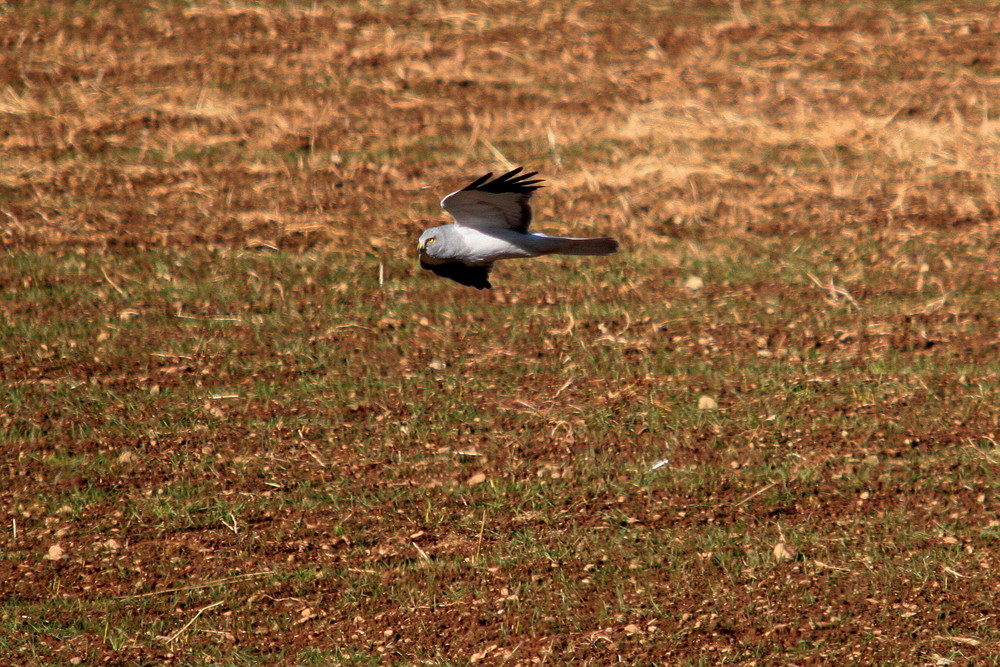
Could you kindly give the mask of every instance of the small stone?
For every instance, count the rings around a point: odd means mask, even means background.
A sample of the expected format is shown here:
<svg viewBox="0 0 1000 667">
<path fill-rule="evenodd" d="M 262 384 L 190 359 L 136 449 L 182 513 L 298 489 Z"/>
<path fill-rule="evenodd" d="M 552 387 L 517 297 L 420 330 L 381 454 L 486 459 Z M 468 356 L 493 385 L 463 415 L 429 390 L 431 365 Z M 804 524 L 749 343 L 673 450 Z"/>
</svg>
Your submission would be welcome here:
<svg viewBox="0 0 1000 667">
<path fill-rule="evenodd" d="M 697 276 L 690 276 L 685 280 L 684 286 L 688 289 L 694 291 L 702 289 L 704 287 L 704 283 L 703 279 Z"/>
<path fill-rule="evenodd" d="M 783 541 L 779 541 L 775 546 L 773 550 L 773 555 L 776 561 L 780 562 L 785 561 L 791 561 L 796 559 L 798 555 L 794 548 L 793 548 Z"/>
</svg>

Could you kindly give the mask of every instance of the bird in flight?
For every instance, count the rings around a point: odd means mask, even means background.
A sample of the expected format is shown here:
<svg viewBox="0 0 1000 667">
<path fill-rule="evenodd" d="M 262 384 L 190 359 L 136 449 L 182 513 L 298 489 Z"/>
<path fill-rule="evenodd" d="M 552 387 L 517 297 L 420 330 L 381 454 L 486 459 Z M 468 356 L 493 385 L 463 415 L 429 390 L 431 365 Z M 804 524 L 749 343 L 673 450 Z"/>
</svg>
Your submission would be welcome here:
<svg viewBox="0 0 1000 667">
<path fill-rule="evenodd" d="M 537 172 L 521 173 L 523 168 L 519 167 L 495 178 L 489 172 L 464 188 L 448 195 L 441 202 L 441 207 L 454 218 L 454 223 L 434 227 L 422 232 L 418 244 L 421 267 L 438 275 L 477 289 L 488 289 L 492 287 L 488 277 L 495 261 L 503 259 L 535 257 L 552 254 L 575 255 L 608 255 L 617 251 L 619 244 L 614 238 L 562 238 L 527 232 L 533 216 L 529 202 L 534 191 L 541 187 L 541 179 L 533 179 Z"/>
</svg>

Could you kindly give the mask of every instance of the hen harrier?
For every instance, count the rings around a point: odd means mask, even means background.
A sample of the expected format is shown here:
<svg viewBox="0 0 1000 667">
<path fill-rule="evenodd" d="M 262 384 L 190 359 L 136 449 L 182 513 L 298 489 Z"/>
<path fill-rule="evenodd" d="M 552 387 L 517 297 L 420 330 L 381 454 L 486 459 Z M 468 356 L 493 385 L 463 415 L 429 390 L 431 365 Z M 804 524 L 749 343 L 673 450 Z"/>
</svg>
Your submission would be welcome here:
<svg viewBox="0 0 1000 667">
<path fill-rule="evenodd" d="M 486 174 L 464 188 L 445 197 L 440 204 L 454 219 L 454 223 L 430 228 L 421 234 L 418 245 L 421 267 L 441 276 L 478 289 L 492 288 L 488 278 L 494 262 L 503 259 L 534 257 L 551 254 L 578 255 L 607 255 L 616 252 L 620 244 L 614 238 L 563 238 L 527 233 L 533 215 L 528 200 L 542 181 L 532 179 L 538 172 L 520 173 L 523 169 L 519 167 L 492 180 L 493 173 Z"/>
</svg>

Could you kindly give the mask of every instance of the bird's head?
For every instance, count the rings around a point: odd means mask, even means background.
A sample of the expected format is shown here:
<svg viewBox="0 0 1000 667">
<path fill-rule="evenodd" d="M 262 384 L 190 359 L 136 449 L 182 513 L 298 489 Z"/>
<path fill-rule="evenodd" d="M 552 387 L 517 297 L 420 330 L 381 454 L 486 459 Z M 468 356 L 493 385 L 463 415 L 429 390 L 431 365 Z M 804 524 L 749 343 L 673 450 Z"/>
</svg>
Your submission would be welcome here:
<svg viewBox="0 0 1000 667">
<path fill-rule="evenodd" d="M 437 240 L 437 233 L 435 229 L 430 229 L 423 232 L 420 237 L 418 243 L 418 251 L 423 255 L 434 255 L 434 247 L 433 247 Z"/>
</svg>

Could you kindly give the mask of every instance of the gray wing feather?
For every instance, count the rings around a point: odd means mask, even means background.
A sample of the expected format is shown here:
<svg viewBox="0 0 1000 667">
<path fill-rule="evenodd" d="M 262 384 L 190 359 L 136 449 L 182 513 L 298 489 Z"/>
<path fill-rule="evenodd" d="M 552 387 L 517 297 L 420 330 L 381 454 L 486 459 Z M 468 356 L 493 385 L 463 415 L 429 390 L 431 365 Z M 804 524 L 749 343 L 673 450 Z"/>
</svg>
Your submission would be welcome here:
<svg viewBox="0 0 1000 667">
<path fill-rule="evenodd" d="M 533 192 L 541 187 L 541 179 L 531 180 L 538 172 L 521 173 L 523 168 L 519 167 L 493 179 L 493 173 L 486 174 L 464 188 L 445 197 L 440 204 L 455 219 L 455 223 L 484 230 L 495 229 L 510 229 L 521 232 L 527 232 L 532 216 L 529 200 Z"/>
</svg>

